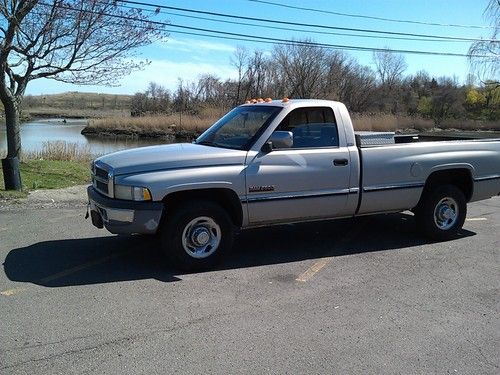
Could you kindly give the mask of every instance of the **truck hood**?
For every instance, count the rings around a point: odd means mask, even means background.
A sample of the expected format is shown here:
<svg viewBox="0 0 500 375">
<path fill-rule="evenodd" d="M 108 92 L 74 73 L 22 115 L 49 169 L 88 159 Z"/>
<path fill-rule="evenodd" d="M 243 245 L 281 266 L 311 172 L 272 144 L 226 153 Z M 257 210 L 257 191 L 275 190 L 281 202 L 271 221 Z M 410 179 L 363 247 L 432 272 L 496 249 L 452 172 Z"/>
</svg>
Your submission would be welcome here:
<svg viewBox="0 0 500 375">
<path fill-rule="evenodd" d="M 195 144 L 185 143 L 173 144 L 155 146 L 143 147 L 116 152 L 101 157 L 96 159 L 112 167 L 115 176 L 119 175 L 139 173 L 144 173 L 157 170 L 163 170 L 183 168 L 222 165 L 243 165 L 246 157 L 247 151 L 226 149 Z"/>
</svg>

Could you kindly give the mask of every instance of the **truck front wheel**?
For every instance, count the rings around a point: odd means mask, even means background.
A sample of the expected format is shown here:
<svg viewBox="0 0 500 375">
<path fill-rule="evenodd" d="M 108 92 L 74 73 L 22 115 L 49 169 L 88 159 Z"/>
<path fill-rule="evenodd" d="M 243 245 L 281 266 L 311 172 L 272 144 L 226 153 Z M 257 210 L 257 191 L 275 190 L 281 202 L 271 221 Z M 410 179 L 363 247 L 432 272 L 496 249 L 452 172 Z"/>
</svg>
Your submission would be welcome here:
<svg viewBox="0 0 500 375">
<path fill-rule="evenodd" d="M 425 235 L 436 240 L 446 240 L 454 238 L 462 227 L 466 218 L 467 208 L 466 199 L 463 192 L 454 185 L 442 185 L 436 187 L 425 194 L 419 206 L 415 210 L 415 215 L 418 226 Z"/>
<path fill-rule="evenodd" d="M 233 225 L 226 211 L 214 202 L 200 200 L 192 201 L 180 206 L 165 220 L 161 233 L 162 248 L 169 259 L 177 268 L 190 271 L 202 270 L 212 267 L 222 259 L 231 249 L 233 241 Z"/>
</svg>

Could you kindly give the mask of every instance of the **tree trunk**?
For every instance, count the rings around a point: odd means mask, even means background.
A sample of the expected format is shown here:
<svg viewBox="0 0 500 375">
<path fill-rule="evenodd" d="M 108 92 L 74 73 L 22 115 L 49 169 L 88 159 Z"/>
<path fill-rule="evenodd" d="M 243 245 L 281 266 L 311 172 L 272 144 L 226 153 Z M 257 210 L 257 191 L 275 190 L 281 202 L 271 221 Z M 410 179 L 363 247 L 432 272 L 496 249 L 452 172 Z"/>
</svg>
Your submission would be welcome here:
<svg viewBox="0 0 500 375">
<path fill-rule="evenodd" d="M 19 156 L 21 148 L 20 131 L 19 106 L 15 101 L 8 101 L 4 100 L 3 103 L 5 111 L 5 116 L 7 137 L 8 153 L 6 158 L 2 160 L 3 174 L 5 186 L 5 190 L 21 190 L 22 187 L 19 166 Z"/>
</svg>

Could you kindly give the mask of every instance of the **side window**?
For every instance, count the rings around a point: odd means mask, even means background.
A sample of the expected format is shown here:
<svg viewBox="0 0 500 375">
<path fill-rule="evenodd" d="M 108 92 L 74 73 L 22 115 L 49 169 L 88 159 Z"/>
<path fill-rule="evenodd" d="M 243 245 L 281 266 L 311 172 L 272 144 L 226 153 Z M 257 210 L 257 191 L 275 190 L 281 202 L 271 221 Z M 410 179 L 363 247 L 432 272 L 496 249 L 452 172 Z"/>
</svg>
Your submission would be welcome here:
<svg viewBox="0 0 500 375">
<path fill-rule="evenodd" d="M 285 117 L 276 130 L 289 131 L 293 133 L 293 144 L 292 148 L 305 148 L 328 147 L 339 147 L 338 130 L 333 111 L 330 107 L 310 107 L 308 108 L 300 108 L 294 110 Z"/>
</svg>

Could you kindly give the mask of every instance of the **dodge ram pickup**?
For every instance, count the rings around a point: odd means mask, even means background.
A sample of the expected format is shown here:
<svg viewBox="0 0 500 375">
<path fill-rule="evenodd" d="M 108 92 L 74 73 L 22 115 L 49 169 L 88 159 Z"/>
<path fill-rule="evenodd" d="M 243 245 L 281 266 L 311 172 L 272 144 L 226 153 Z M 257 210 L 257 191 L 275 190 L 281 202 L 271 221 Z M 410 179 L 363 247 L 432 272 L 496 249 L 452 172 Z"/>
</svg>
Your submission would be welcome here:
<svg viewBox="0 0 500 375">
<path fill-rule="evenodd" d="M 238 106 L 225 115 L 193 142 L 146 147 L 116 152 L 101 157 L 92 162 L 92 185 L 88 187 L 89 207 L 93 225 L 117 234 L 159 234 L 162 249 L 177 267 L 193 270 L 207 268 L 221 260 L 231 249 L 235 229 L 317 220 L 323 220 L 411 210 L 415 215 L 415 221 L 424 234 L 438 240 L 453 238 L 464 224 L 467 203 L 500 195 L 500 140 L 419 142 L 417 136 L 398 137 L 391 133 L 355 132 L 348 111 L 342 103 L 323 100 L 285 100 L 260 100 Z"/>
</svg>

